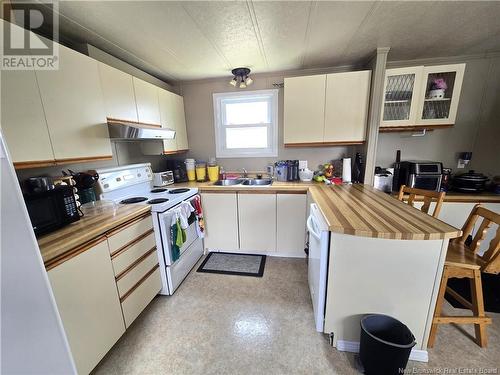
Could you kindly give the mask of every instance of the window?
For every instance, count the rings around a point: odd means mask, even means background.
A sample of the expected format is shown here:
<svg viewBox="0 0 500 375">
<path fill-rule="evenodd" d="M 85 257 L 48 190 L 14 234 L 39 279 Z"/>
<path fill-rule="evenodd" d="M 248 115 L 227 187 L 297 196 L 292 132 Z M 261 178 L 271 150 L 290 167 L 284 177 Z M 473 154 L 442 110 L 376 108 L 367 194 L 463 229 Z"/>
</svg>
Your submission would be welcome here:
<svg viewBox="0 0 500 375">
<path fill-rule="evenodd" d="M 213 94 L 216 143 L 216 157 L 221 158 L 228 157 L 277 157 L 277 148 L 278 98 L 278 90 L 260 90 L 255 91 Z"/>
</svg>

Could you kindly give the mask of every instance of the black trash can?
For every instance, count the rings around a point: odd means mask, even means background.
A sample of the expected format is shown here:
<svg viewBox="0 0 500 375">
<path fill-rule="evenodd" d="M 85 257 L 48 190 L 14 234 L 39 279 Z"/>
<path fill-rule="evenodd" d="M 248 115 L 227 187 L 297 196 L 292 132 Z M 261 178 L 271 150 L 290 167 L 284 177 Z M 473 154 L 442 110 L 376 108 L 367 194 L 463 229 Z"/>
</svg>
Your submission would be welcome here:
<svg viewBox="0 0 500 375">
<path fill-rule="evenodd" d="M 414 336 L 407 326 L 396 319 L 386 315 L 376 314 L 364 316 L 361 322 L 360 349 L 359 356 L 362 364 L 367 375 L 391 375 L 402 374 L 407 364 L 411 350 L 416 343 Z"/>
</svg>

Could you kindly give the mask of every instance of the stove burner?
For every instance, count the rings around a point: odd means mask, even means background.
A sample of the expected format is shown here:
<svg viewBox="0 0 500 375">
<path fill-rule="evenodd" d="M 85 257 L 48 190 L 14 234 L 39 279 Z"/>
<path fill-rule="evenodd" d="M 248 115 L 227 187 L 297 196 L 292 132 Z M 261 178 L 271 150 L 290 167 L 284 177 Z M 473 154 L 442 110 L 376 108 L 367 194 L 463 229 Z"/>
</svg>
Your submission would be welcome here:
<svg viewBox="0 0 500 375">
<path fill-rule="evenodd" d="M 125 204 L 129 204 L 142 202 L 147 200 L 149 198 L 143 197 L 130 197 L 132 198 L 125 199 L 120 202 L 120 203 Z"/>
<path fill-rule="evenodd" d="M 162 198 L 158 198 L 156 199 L 152 199 L 147 202 L 147 203 L 152 204 L 157 204 L 166 202 L 170 199 Z"/>
<path fill-rule="evenodd" d="M 169 190 L 169 193 L 172 194 L 184 193 L 189 191 L 191 189 L 185 188 L 179 188 L 175 189 Z"/>
<path fill-rule="evenodd" d="M 154 193 L 158 193 L 165 192 L 169 189 L 163 188 L 157 188 L 153 189 L 149 192 Z"/>
</svg>

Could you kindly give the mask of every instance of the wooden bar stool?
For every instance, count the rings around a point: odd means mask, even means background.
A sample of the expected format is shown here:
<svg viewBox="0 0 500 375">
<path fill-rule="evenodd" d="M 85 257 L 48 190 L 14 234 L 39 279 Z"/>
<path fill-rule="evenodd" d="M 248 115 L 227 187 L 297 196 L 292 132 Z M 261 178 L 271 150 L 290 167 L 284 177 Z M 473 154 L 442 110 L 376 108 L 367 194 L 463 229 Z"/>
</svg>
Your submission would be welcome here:
<svg viewBox="0 0 500 375">
<path fill-rule="evenodd" d="M 487 347 L 486 325 L 491 323 L 491 319 L 485 315 L 481 280 L 481 272 L 496 274 L 500 273 L 500 227 L 496 230 L 496 236 L 492 239 L 486 252 L 481 256 L 477 254 L 480 245 L 492 223 L 500 224 L 500 215 L 484 208 L 479 204 L 474 207 L 462 229 L 463 233 L 461 237 L 455 239 L 449 244 L 442 278 L 435 309 L 433 321 L 428 342 L 428 348 L 433 347 L 439 324 L 449 323 L 464 324 L 474 324 L 476 343 L 482 347 Z M 462 305 L 472 311 L 473 316 L 441 316 L 444 299 L 446 291 Z M 471 302 L 446 285 L 449 278 L 470 278 Z M 474 226 L 481 216 L 482 221 L 469 247 L 465 242 L 473 230 Z"/>
<path fill-rule="evenodd" d="M 428 190 L 412 188 L 402 185 L 400 188 L 398 196 L 398 200 L 403 201 L 406 199 L 405 194 L 409 194 L 407 201 L 409 205 L 413 206 L 416 196 L 424 196 L 424 203 L 421 209 L 422 212 L 429 213 L 430 204 L 431 204 L 433 200 L 436 200 L 436 205 L 433 212 L 432 216 L 436 218 L 438 217 L 445 196 L 445 192 L 439 192 Z"/>
</svg>

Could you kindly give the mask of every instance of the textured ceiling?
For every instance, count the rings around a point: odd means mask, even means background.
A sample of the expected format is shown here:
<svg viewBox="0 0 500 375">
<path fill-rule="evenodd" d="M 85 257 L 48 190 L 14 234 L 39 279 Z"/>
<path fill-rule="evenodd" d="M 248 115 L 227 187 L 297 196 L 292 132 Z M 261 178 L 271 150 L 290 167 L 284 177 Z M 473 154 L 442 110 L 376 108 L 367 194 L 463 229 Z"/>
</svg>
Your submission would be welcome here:
<svg viewBox="0 0 500 375">
<path fill-rule="evenodd" d="M 59 1 L 61 34 L 76 41 L 89 43 L 168 82 L 227 76 L 233 67 L 249 66 L 255 73 L 355 64 L 365 59 L 378 47 L 391 47 L 389 60 L 398 60 L 483 53 L 500 50 L 500 2 L 426 1 L 252 1 L 205 1 L 201 2 L 139 1 Z"/>
</svg>

